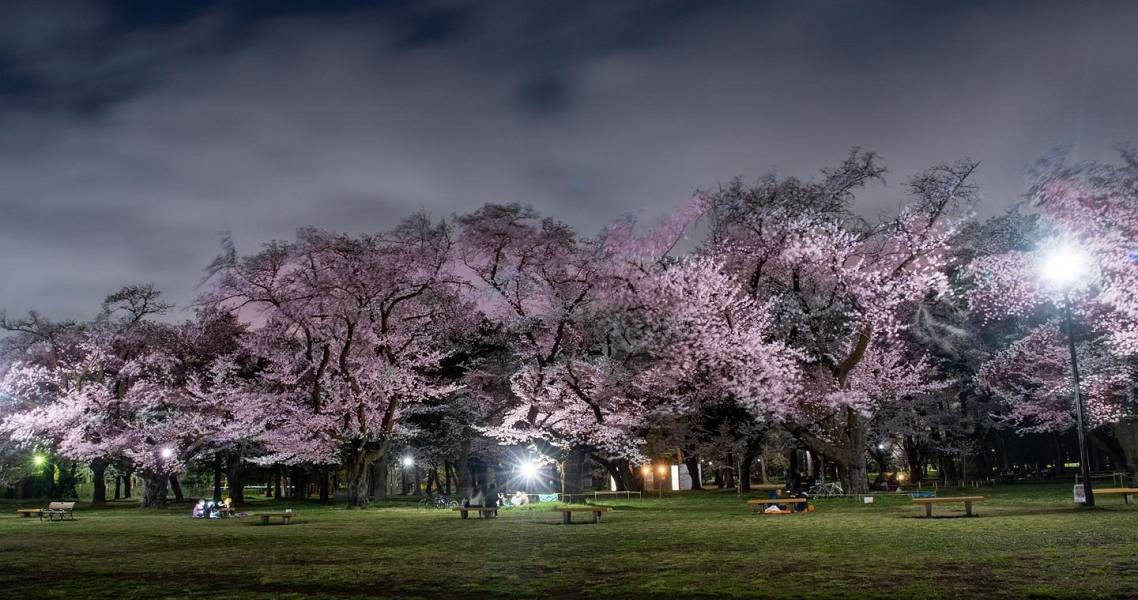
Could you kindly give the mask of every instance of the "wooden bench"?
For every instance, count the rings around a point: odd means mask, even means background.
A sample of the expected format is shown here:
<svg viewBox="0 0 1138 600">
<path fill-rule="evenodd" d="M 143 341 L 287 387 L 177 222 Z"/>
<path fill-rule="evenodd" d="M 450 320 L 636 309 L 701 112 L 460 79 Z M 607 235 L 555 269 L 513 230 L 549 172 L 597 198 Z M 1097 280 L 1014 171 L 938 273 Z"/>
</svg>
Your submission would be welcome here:
<svg viewBox="0 0 1138 600">
<path fill-rule="evenodd" d="M 781 514 L 790 514 L 796 512 L 800 512 L 805 513 L 805 510 L 799 511 L 782 511 L 778 513 L 769 513 L 765 512 L 766 507 L 773 505 L 796 505 L 800 504 L 808 506 L 808 500 L 805 498 L 767 498 L 765 499 L 756 499 L 748 500 L 748 505 L 755 509 L 760 514 L 768 515 Z"/>
<path fill-rule="evenodd" d="M 1124 500 L 1124 504 L 1129 505 L 1134 504 L 1134 495 L 1138 493 L 1138 488 L 1128 487 L 1122 488 L 1109 488 L 1093 489 L 1093 495 L 1122 495 Z"/>
<path fill-rule="evenodd" d="M 483 518 L 489 518 L 496 517 L 498 513 L 498 507 L 492 507 L 480 505 L 473 505 L 469 506 L 465 506 L 453 507 L 452 510 L 460 513 L 462 519 L 467 519 L 470 512 L 477 512 Z"/>
<path fill-rule="evenodd" d="M 932 509 L 934 504 L 954 503 L 963 503 L 965 507 L 965 512 L 966 516 L 973 516 L 972 506 L 974 502 L 981 502 L 986 499 L 981 496 L 963 496 L 961 497 L 918 498 L 913 498 L 912 502 L 915 504 L 923 504 L 925 507 L 925 517 L 932 517 L 933 513 Z"/>
<path fill-rule="evenodd" d="M 601 506 L 587 506 L 583 507 L 555 507 L 550 510 L 557 512 L 561 512 L 564 524 L 572 524 L 572 514 L 576 512 L 587 512 L 592 513 L 592 523 L 596 523 L 600 522 L 602 513 L 613 511 L 611 507 Z"/>
<path fill-rule="evenodd" d="M 21 518 L 25 518 L 33 516 L 33 515 L 38 516 L 41 521 L 42 521 L 44 513 L 43 509 L 18 509 L 15 511 L 19 514 Z"/>
<path fill-rule="evenodd" d="M 267 513 L 255 513 L 253 516 L 259 517 L 262 525 L 268 525 L 271 517 L 279 517 L 285 525 L 289 524 L 291 520 L 297 514 L 292 512 L 271 512 Z"/>
</svg>

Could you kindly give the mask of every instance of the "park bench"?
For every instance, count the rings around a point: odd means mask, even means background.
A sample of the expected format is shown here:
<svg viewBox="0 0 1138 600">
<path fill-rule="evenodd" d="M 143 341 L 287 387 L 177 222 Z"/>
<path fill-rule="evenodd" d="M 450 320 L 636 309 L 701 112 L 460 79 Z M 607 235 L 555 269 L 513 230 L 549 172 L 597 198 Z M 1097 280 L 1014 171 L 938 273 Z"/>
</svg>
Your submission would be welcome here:
<svg viewBox="0 0 1138 600">
<path fill-rule="evenodd" d="M 291 520 L 296 514 L 291 512 L 268 512 L 264 513 L 255 513 L 253 516 L 259 517 L 262 525 L 268 525 L 271 517 L 275 517 L 280 518 L 285 525 L 289 524 Z"/>
<path fill-rule="evenodd" d="M 915 504 L 923 504 L 925 507 L 925 517 L 932 517 L 934 504 L 955 503 L 964 503 L 965 511 L 966 516 L 973 516 L 972 508 L 973 502 L 981 502 L 986 499 L 981 496 L 962 496 L 960 497 L 919 498 L 913 498 L 912 502 Z"/>
<path fill-rule="evenodd" d="M 592 522 L 596 523 L 600 522 L 602 513 L 613 511 L 611 507 L 603 506 L 587 506 L 583 507 L 555 507 L 550 510 L 557 512 L 561 512 L 564 524 L 572 524 L 572 514 L 576 512 L 587 512 L 592 513 Z"/>
<path fill-rule="evenodd" d="M 44 512 L 43 509 L 17 509 L 16 511 L 20 516 L 22 518 L 30 517 L 34 515 L 39 517 L 42 522 Z"/>
<path fill-rule="evenodd" d="M 808 505 L 808 500 L 805 498 L 767 498 L 765 499 L 756 499 L 748 500 L 748 505 L 754 509 L 760 514 L 768 515 L 779 514 L 790 514 L 794 512 L 806 512 L 805 510 L 801 511 L 782 511 L 778 513 L 765 513 L 766 507 L 773 505 L 795 505 L 799 504 Z"/>
<path fill-rule="evenodd" d="M 478 512 L 482 518 L 491 518 L 497 516 L 498 508 L 480 505 L 472 505 L 470 506 L 465 506 L 453 507 L 452 510 L 460 513 L 462 519 L 468 518 L 468 512 Z"/>
<path fill-rule="evenodd" d="M 1093 490 L 1094 495 L 1122 495 L 1125 505 L 1132 505 L 1134 502 L 1134 495 L 1138 493 L 1138 488 L 1130 487 L 1125 487 L 1121 488 L 1103 488 Z"/>
</svg>

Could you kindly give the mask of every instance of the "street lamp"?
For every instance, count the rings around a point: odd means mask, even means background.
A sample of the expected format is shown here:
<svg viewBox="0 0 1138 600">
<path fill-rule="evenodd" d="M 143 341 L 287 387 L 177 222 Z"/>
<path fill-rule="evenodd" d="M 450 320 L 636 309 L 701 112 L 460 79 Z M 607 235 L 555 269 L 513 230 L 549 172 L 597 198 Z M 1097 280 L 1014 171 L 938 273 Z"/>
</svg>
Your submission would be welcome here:
<svg viewBox="0 0 1138 600">
<path fill-rule="evenodd" d="M 1062 291 L 1063 297 L 1062 305 L 1065 319 L 1072 370 L 1077 433 L 1079 449 L 1081 478 L 1083 482 L 1085 507 L 1094 507 L 1094 499 L 1090 471 L 1089 455 L 1084 420 L 1084 402 L 1080 390 L 1080 380 L 1074 335 L 1070 290 L 1085 276 L 1091 261 L 1087 254 L 1074 246 L 1063 244 L 1055 247 L 1044 258 L 1041 269 L 1043 278 Z"/>
</svg>

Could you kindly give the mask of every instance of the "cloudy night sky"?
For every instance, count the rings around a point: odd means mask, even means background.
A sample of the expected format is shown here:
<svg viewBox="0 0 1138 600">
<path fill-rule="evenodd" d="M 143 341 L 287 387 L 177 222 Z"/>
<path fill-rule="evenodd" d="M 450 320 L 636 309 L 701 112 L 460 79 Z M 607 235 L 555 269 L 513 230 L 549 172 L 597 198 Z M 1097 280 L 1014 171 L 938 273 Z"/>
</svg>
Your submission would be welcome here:
<svg viewBox="0 0 1138 600">
<path fill-rule="evenodd" d="M 0 304 L 13 315 L 35 308 L 55 317 L 91 317 L 103 297 L 124 284 L 152 282 L 181 306 L 191 302 L 205 265 L 219 252 L 219 232 L 230 231 L 242 253 L 308 225 L 354 233 L 383 230 L 417 209 L 441 218 L 491 202 L 524 202 L 568 222 L 587 235 L 624 214 L 654 221 L 694 193 L 739 175 L 751 180 L 767 172 L 807 177 L 859 145 L 879 152 L 890 169 L 888 184 L 863 193 L 860 208 L 868 214 L 897 207 L 907 176 L 933 163 L 967 157 L 980 160 L 981 215 L 991 215 L 1019 200 L 1027 166 L 1057 146 L 1068 145 L 1077 159 L 1110 159 L 1115 145 L 1138 140 L 1138 2 L 464 2 L 196 2 L 9 2 L 0 4 Z"/>
</svg>

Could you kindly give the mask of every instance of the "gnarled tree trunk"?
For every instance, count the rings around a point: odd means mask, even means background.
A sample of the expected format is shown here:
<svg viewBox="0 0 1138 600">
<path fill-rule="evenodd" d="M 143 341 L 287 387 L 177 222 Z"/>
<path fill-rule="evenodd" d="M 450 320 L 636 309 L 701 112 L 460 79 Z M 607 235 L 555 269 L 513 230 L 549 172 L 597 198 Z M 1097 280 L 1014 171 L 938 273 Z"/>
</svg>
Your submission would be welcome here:
<svg viewBox="0 0 1138 600">
<path fill-rule="evenodd" d="M 160 509 L 166 507 L 166 498 L 170 476 L 163 474 L 147 474 L 143 476 L 145 480 L 144 494 L 142 500 L 142 509 Z"/>
</svg>

